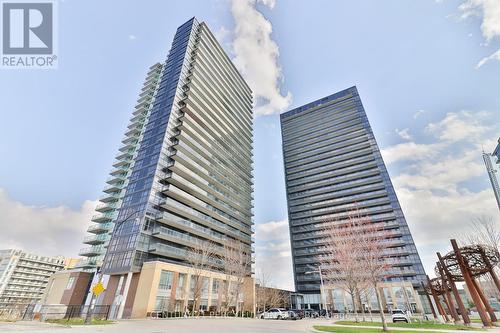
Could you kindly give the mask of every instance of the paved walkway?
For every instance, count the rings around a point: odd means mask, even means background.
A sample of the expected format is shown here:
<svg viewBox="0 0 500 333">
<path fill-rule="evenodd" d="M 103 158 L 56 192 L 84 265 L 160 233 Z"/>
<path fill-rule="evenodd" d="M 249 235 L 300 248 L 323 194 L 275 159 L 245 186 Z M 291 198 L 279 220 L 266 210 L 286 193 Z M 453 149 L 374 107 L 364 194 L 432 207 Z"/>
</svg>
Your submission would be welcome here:
<svg viewBox="0 0 500 333">
<path fill-rule="evenodd" d="M 394 327 L 389 327 L 390 332 L 391 331 L 398 331 L 405 330 L 403 331 L 430 332 L 428 331 L 437 332 L 445 332 L 450 333 L 454 332 L 469 333 L 477 333 L 482 331 L 472 330 L 447 330 L 428 328 L 429 329 L 417 328 Z M 370 328 L 381 329 L 381 326 L 365 326 L 345 325 L 341 325 L 334 323 L 329 325 L 333 326 L 351 328 L 359 327 L 360 329 L 365 328 Z M 496 327 L 489 330 L 487 331 L 490 332 L 496 332 L 494 333 L 500 332 L 500 328 Z M 313 330 L 316 332 L 320 332 L 321 331 Z"/>
</svg>

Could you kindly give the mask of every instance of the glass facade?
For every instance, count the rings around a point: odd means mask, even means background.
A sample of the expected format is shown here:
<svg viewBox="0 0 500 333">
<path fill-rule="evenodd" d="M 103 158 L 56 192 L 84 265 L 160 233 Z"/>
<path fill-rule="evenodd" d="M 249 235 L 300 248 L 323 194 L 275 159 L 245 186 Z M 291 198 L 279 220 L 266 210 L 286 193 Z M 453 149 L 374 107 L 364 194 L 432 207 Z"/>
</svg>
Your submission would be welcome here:
<svg viewBox="0 0 500 333">
<path fill-rule="evenodd" d="M 333 221 L 345 218 L 354 207 L 362 214 L 370 217 L 372 222 L 383 224 L 390 234 L 387 256 L 392 265 L 387 282 L 410 281 L 416 287 L 420 287 L 419 282 L 425 280 L 425 273 L 411 235 L 388 174 L 356 88 L 353 87 L 281 114 L 281 124 L 290 234 L 296 291 L 301 293 L 320 294 L 320 276 L 317 272 L 323 250 L 321 230 Z"/>
<path fill-rule="evenodd" d="M 85 237 L 83 243 L 91 246 L 80 250 L 80 255 L 87 258 L 80 261 L 78 266 L 88 270 L 94 270 L 102 265 L 105 251 L 109 244 L 110 236 L 114 225 L 118 217 L 118 211 L 122 204 L 123 200 L 134 166 L 139 147 L 145 131 L 147 121 L 150 115 L 163 68 L 162 64 L 158 63 L 150 67 L 134 111 L 131 118 L 114 163 L 99 203 L 96 208 L 96 213 L 91 220 L 91 224 L 88 229 L 89 235 Z"/>
<path fill-rule="evenodd" d="M 252 98 L 251 91 L 206 25 L 193 18 L 178 28 L 166 62 L 162 65 L 158 81 L 155 85 L 144 126 L 139 135 L 136 151 L 130 158 L 130 169 L 113 223 L 114 227 L 106 252 L 103 267 L 104 274 L 124 274 L 128 272 L 139 272 L 144 262 L 157 260 L 180 264 L 187 264 L 187 251 L 203 241 L 210 240 L 221 249 L 228 239 L 237 240 L 245 244 L 250 254 L 252 243 L 252 193 L 253 189 L 252 160 Z M 222 260 L 213 260 L 214 269 L 223 269 Z"/>
</svg>

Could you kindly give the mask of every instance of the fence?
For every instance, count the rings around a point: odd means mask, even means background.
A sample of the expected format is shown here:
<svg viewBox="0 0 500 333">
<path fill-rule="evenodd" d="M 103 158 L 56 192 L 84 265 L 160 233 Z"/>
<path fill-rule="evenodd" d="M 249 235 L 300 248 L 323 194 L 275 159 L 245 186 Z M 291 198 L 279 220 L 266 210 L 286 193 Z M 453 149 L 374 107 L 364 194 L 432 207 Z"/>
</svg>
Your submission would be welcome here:
<svg viewBox="0 0 500 333">
<path fill-rule="evenodd" d="M 4 320 L 8 321 L 13 320 L 18 320 L 23 319 L 27 310 L 31 307 L 34 307 L 34 304 L 16 303 L 13 303 L 9 304 L 1 304 L 0 307 L 0 320 Z"/>
<path fill-rule="evenodd" d="M 251 318 L 255 317 L 253 313 L 248 311 L 241 312 L 241 311 L 237 313 L 229 311 L 228 312 L 206 311 L 187 312 L 175 311 L 166 311 L 158 310 L 156 311 L 148 312 L 147 315 L 148 318 L 189 318 L 212 317 L 218 317 L 222 318 L 229 317 Z"/>
<path fill-rule="evenodd" d="M 57 319 L 63 319 L 70 320 L 76 318 L 85 318 L 88 312 L 89 306 L 83 305 L 63 305 L 59 304 L 51 305 L 21 304 L 5 304 L 0 306 L 0 319 L 5 320 L 31 320 L 40 319 L 41 321 Z M 93 318 L 99 320 L 109 319 L 110 306 L 106 305 L 96 305 L 93 310 Z"/>
</svg>

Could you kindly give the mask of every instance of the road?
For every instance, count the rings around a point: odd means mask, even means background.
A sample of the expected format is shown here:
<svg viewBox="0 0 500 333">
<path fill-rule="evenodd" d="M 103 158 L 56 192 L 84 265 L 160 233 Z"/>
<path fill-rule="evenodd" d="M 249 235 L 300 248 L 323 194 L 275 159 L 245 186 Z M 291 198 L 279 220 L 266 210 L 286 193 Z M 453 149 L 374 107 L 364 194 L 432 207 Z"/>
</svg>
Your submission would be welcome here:
<svg viewBox="0 0 500 333">
<path fill-rule="evenodd" d="M 262 320 L 258 319 L 226 318 L 226 319 L 213 318 L 198 319 L 155 319 L 133 320 L 125 320 L 109 325 L 79 326 L 67 327 L 59 325 L 36 322 L 22 322 L 10 323 L 0 322 L 0 333 L 18 332 L 41 333 L 88 333 L 92 332 L 107 333 L 296 333 L 313 332 L 312 325 L 329 325 L 333 321 L 325 319 L 307 319 L 295 321 Z M 488 331 L 492 333 L 500 333 L 500 328 L 498 327 Z M 392 332 L 397 332 L 398 328 L 391 328 Z M 446 331 L 449 333 L 457 331 Z M 423 330 L 416 330 L 418 332 Z"/>
<path fill-rule="evenodd" d="M 311 332 L 312 326 L 316 324 L 327 324 L 331 322 L 324 319 L 312 320 L 285 321 L 252 319 L 226 318 L 228 319 L 158 319 L 136 320 L 124 320 L 110 325 L 65 327 L 60 325 L 49 324 L 34 322 L 0 323 L 0 333 L 15 332 L 46 333 L 84 333 L 91 332 L 114 333 L 236 333 L 234 332 L 243 333 L 298 333 Z"/>
</svg>

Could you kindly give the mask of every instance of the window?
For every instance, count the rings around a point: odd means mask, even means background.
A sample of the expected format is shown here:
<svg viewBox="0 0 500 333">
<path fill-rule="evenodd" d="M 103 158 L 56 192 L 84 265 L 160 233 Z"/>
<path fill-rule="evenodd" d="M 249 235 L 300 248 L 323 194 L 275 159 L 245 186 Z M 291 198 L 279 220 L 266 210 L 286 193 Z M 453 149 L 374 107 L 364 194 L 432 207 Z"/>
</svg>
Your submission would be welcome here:
<svg viewBox="0 0 500 333">
<path fill-rule="evenodd" d="M 212 294 L 217 295 L 219 292 L 220 284 L 220 280 L 214 278 L 212 284 Z"/>
<path fill-rule="evenodd" d="M 74 285 L 75 277 L 70 277 L 68 280 L 66 287 L 66 290 L 72 289 L 73 285 Z"/>
<path fill-rule="evenodd" d="M 162 270 L 161 272 L 160 279 L 158 287 L 159 290 L 170 290 L 172 289 L 173 273 L 174 272 Z"/>
</svg>

